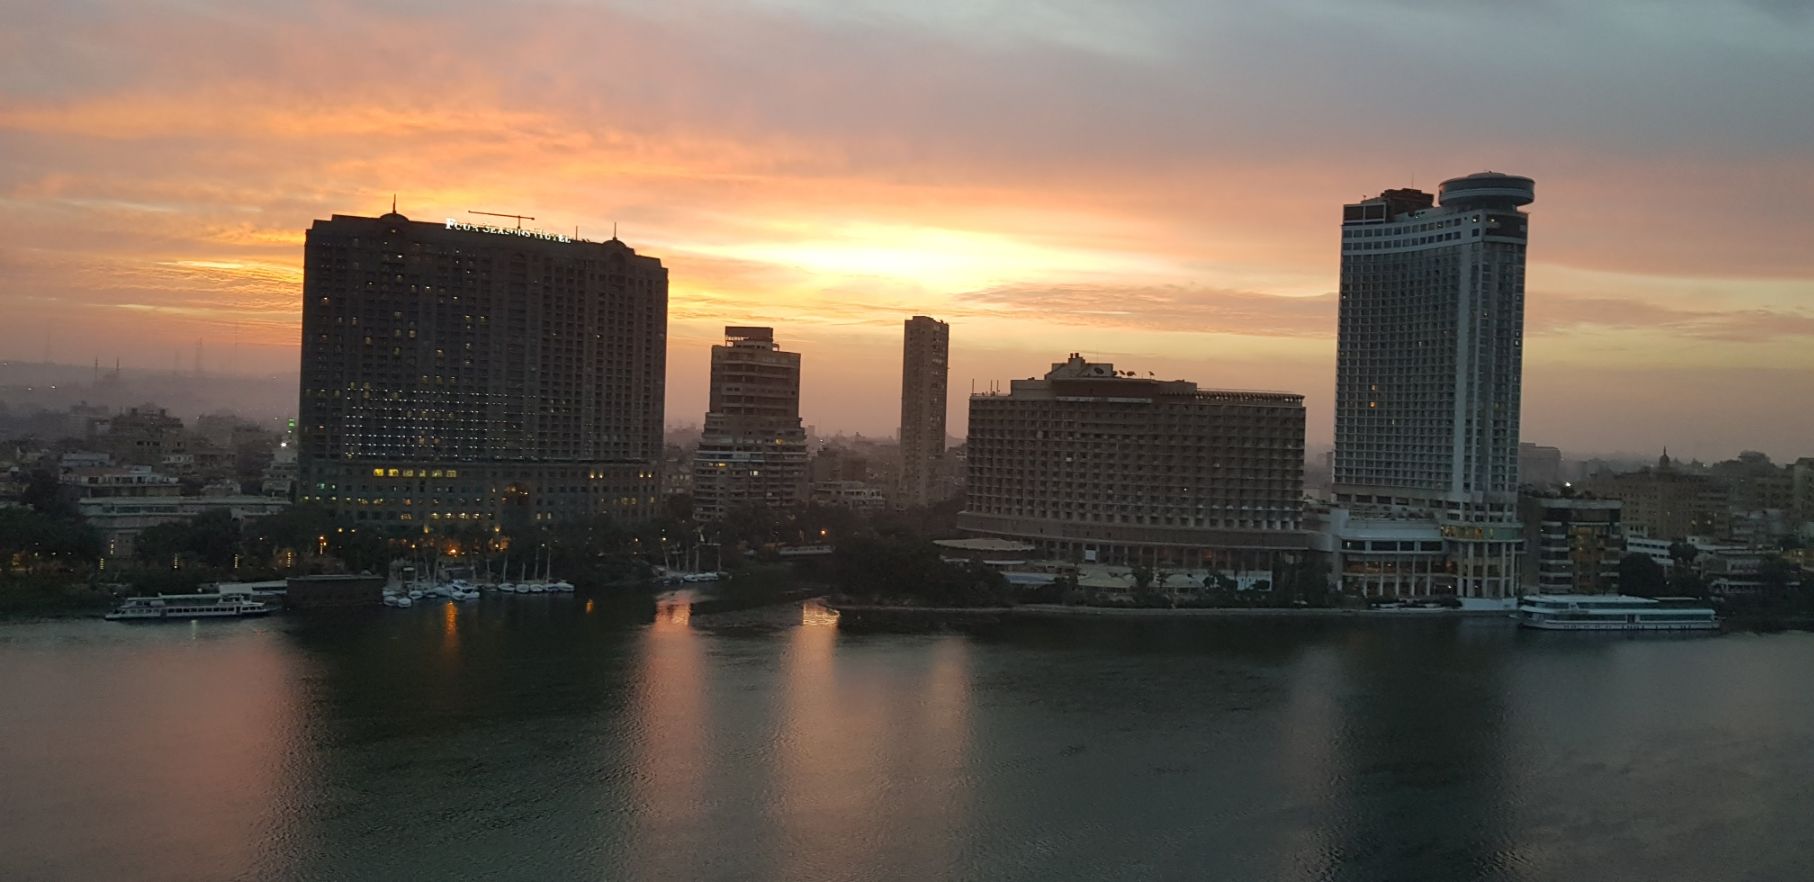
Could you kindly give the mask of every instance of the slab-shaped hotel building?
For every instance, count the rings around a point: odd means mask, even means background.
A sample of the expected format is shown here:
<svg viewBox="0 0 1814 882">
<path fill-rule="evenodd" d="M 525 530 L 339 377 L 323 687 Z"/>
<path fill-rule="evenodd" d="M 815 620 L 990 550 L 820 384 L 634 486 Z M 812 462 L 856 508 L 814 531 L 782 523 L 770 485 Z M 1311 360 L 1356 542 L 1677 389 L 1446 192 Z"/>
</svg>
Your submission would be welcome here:
<svg viewBox="0 0 1814 882">
<path fill-rule="evenodd" d="M 635 521 L 654 512 L 659 494 L 667 323 L 667 272 L 658 259 L 640 255 L 618 240 L 592 242 L 537 232 L 455 222 L 416 222 L 394 212 L 375 218 L 339 215 L 314 223 L 306 238 L 303 293 L 298 475 L 299 501 L 323 505 L 349 521 L 408 527 L 574 522 L 603 514 Z"/>
<path fill-rule="evenodd" d="M 1308 544 L 1301 526 L 1305 417 L 1301 394 L 1198 389 L 1196 383 L 1133 377 L 1075 354 L 1039 379 L 1013 380 L 1009 392 L 971 395 L 967 444 L 967 497 L 957 525 L 968 534 L 1027 542 L 1052 559 L 1075 562 L 1248 572 L 1275 571 L 1279 554 L 1301 552 Z"/>
</svg>

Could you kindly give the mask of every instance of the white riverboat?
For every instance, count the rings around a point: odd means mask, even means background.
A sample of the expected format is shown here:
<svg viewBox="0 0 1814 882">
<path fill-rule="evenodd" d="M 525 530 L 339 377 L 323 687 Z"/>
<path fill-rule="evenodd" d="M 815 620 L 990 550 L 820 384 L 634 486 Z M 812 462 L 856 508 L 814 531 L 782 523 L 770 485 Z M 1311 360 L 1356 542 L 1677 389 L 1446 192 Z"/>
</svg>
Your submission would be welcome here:
<svg viewBox="0 0 1814 882">
<path fill-rule="evenodd" d="M 110 621 L 177 620 L 243 617 L 265 615 L 273 610 L 268 604 L 251 599 L 249 593 L 234 592 L 184 595 L 165 595 L 127 598 L 113 611 L 103 617 Z"/>
<path fill-rule="evenodd" d="M 1530 595 L 1522 598 L 1515 616 L 1522 627 L 1549 630 L 1590 631 L 1677 631 L 1716 630 L 1719 626 L 1713 609 L 1693 603 L 1664 602 L 1655 599 L 1621 595 Z"/>
</svg>

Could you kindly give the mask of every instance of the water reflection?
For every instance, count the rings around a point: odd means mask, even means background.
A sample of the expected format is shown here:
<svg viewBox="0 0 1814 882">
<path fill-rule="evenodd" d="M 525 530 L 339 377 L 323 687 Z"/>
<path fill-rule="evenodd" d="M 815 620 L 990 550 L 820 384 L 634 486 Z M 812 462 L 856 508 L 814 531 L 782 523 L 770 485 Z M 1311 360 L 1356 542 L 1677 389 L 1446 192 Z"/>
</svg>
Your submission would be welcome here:
<svg viewBox="0 0 1814 882">
<path fill-rule="evenodd" d="M 281 833 L 306 765 L 289 760 L 307 745 L 308 723 L 299 691 L 308 674 L 304 662 L 273 647 L 274 636 L 264 622 L 211 623 L 207 629 L 58 621 L 34 625 L 0 624 L 3 629 L 35 628 L 39 642 L 7 645 L 0 655 L 0 745 L 0 878 L 120 878 L 168 880 L 257 876 L 266 864 L 270 840 Z M 98 627 L 114 629 L 92 640 L 86 632 Z"/>
<path fill-rule="evenodd" d="M 690 628 L 692 606 L 694 598 L 690 591 L 659 599 L 656 605 L 655 629 L 659 631 L 686 630 Z"/>
<path fill-rule="evenodd" d="M 442 627 L 443 639 L 441 645 L 441 652 L 445 660 L 458 662 L 460 653 L 459 622 L 459 605 L 454 602 L 449 602 L 443 605 L 442 620 Z"/>
<path fill-rule="evenodd" d="M 489 600 L 457 607 L 144 630 L 98 622 L 0 627 L 0 878 L 349 880 L 418 878 L 775 880 L 1110 879 L 1802 878 L 1814 852 L 1800 820 L 1814 810 L 1814 700 L 1793 673 L 1814 666 L 1814 637 L 1555 641 L 1454 623 L 1024 623 L 963 635 L 848 635 L 818 606 L 709 614 L 686 603 L 597 594 L 591 613 L 573 599 Z"/>
<path fill-rule="evenodd" d="M 1518 878 L 1517 832 L 1510 824 L 1511 783 L 1504 765 L 1506 712 L 1501 674 L 1502 648 L 1513 632 L 1504 628 L 1476 629 L 1462 622 L 1394 622 L 1352 631 L 1338 681 L 1349 696 L 1331 733 L 1335 768 L 1340 770 L 1329 795 L 1327 863 L 1312 874 L 1312 878 L 1436 878 L 1459 871 L 1469 878 Z M 1406 838 L 1404 827 L 1408 818 L 1417 818 L 1418 835 Z M 1402 684 L 1413 688 L 1381 688 L 1386 684 Z"/>
<path fill-rule="evenodd" d="M 903 653 L 891 651 L 900 647 L 846 639 L 835 627 L 836 614 L 812 602 L 802 607 L 802 626 L 789 633 L 781 671 L 782 715 L 775 745 L 773 814 L 780 840 L 795 846 L 784 850 L 775 877 L 785 879 L 876 878 L 890 875 L 923 880 L 957 876 L 957 850 L 968 827 L 968 779 L 963 771 L 970 761 L 970 644 L 958 636 L 935 638 L 931 647 L 915 646 Z"/>
<path fill-rule="evenodd" d="M 640 879 L 684 878 L 693 861 L 690 850 L 708 845 L 700 834 L 710 828 L 712 764 L 706 741 L 709 731 L 708 696 L 711 686 L 706 675 L 705 644 L 689 627 L 691 594 L 658 600 L 653 622 L 639 645 L 629 708 L 636 721 L 627 734 L 629 745 L 605 745 L 608 750 L 629 749 L 628 785 L 632 796 L 632 841 L 651 844 L 625 855 L 633 869 L 629 876 Z"/>
<path fill-rule="evenodd" d="M 801 625 L 808 627 L 836 627 L 839 620 L 839 613 L 825 606 L 823 602 L 816 598 L 805 601 L 801 604 Z"/>
</svg>

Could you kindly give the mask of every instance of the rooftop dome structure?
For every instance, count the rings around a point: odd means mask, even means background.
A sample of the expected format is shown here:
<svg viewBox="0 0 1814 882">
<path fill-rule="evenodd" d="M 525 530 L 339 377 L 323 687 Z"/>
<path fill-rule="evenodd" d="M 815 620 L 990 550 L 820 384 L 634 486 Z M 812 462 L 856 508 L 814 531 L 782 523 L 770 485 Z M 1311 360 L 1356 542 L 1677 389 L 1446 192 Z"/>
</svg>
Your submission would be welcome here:
<svg viewBox="0 0 1814 882">
<path fill-rule="evenodd" d="M 1514 208 L 1534 202 L 1534 181 L 1528 177 L 1485 171 L 1447 180 L 1442 183 L 1439 192 L 1439 202 L 1442 206 L 1462 209 L 1477 208 Z"/>
</svg>

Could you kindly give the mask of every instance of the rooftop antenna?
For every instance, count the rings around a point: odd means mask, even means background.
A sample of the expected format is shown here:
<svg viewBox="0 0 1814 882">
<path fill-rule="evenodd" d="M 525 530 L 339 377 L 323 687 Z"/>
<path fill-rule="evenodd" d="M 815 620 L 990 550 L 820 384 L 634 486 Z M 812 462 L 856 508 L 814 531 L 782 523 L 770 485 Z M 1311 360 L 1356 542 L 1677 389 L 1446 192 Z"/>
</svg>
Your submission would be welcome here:
<svg viewBox="0 0 1814 882">
<path fill-rule="evenodd" d="M 513 218 L 517 220 L 517 229 L 522 229 L 522 221 L 527 220 L 535 220 L 536 218 L 532 216 L 525 216 L 518 214 L 501 213 L 473 210 L 468 210 L 469 214 L 500 217 L 507 218 Z"/>
<path fill-rule="evenodd" d="M 393 214 L 397 213 L 397 195 L 393 192 L 393 198 L 392 202 L 391 213 Z"/>
<path fill-rule="evenodd" d="M 618 241 L 618 226 L 616 221 L 614 219 L 613 224 L 613 228 L 612 237 L 613 241 Z"/>
</svg>

